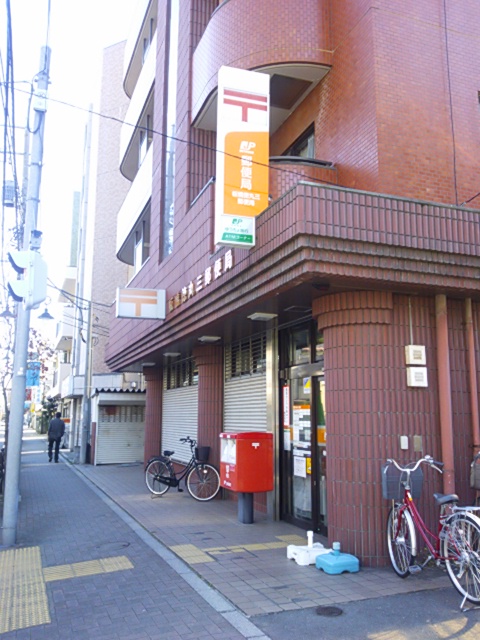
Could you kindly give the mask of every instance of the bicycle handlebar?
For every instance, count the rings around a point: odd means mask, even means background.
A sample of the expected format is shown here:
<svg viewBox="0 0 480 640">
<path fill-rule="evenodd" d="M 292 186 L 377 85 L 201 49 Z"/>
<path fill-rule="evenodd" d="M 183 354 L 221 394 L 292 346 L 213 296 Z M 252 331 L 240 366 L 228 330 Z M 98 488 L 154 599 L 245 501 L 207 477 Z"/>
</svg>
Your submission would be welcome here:
<svg viewBox="0 0 480 640">
<path fill-rule="evenodd" d="M 183 443 L 189 443 L 192 449 L 197 443 L 197 441 L 189 436 L 188 436 L 184 438 L 180 438 L 180 442 Z"/>
<path fill-rule="evenodd" d="M 409 467 L 403 468 L 393 459 L 387 459 L 387 463 L 393 464 L 399 471 L 404 472 L 411 472 L 417 470 L 421 463 L 426 463 L 433 468 L 439 472 L 443 474 L 441 467 L 443 467 L 445 463 L 439 461 L 435 461 L 432 456 L 426 455 L 417 461 L 413 467 Z"/>
</svg>

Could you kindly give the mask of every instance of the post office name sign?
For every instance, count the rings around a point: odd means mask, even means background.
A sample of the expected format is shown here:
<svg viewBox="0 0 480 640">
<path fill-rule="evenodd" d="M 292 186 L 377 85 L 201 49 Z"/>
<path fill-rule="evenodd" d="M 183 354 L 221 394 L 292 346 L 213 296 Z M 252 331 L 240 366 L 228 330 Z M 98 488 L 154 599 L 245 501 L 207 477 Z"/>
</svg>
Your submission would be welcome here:
<svg viewBox="0 0 480 640">
<path fill-rule="evenodd" d="M 270 79 L 267 74 L 222 66 L 218 74 L 217 154 L 217 167 L 215 201 L 215 243 L 221 245 L 241 246 L 248 249 L 255 245 L 255 217 L 268 207 L 269 153 L 269 112 L 270 108 L 269 85 Z"/>
</svg>

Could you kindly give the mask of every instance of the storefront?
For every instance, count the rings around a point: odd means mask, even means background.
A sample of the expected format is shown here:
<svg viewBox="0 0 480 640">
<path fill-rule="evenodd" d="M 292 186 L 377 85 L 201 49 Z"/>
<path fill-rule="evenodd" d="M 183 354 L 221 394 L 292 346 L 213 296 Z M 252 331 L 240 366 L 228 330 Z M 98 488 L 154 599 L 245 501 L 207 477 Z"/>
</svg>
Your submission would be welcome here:
<svg viewBox="0 0 480 640">
<path fill-rule="evenodd" d="M 279 381 L 280 396 L 279 447 L 280 477 L 281 481 L 280 504 L 281 517 L 303 528 L 327 534 L 327 502 L 326 497 L 327 465 L 325 391 L 325 382 L 323 358 L 323 337 L 316 329 L 312 321 L 280 331 L 279 339 L 281 367 Z"/>
</svg>

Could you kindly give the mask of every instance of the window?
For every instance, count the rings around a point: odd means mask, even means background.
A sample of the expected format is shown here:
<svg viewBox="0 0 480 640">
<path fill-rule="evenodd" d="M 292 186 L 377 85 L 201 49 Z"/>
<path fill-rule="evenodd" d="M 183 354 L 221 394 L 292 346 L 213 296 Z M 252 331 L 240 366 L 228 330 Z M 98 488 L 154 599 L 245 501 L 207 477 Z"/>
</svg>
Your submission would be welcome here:
<svg viewBox="0 0 480 640">
<path fill-rule="evenodd" d="M 301 157 L 311 159 L 315 159 L 315 148 L 314 125 L 311 125 L 287 150 L 283 155 Z"/>
<path fill-rule="evenodd" d="M 143 39 L 143 57 L 142 62 L 144 63 L 149 51 L 153 38 L 155 31 L 155 22 L 152 17 L 149 22 L 147 35 Z"/>
<path fill-rule="evenodd" d="M 175 157 L 177 78 L 178 35 L 179 25 L 179 0 L 170 0 L 170 11 L 168 49 L 168 72 L 166 101 L 167 105 L 165 130 L 167 134 L 164 163 L 165 170 L 164 183 L 163 214 L 163 245 L 162 249 L 163 257 L 170 255 L 173 251 L 174 217 Z"/>
<path fill-rule="evenodd" d="M 148 205 L 141 220 L 137 225 L 134 232 L 134 244 L 133 261 L 135 273 L 139 271 L 149 256 L 150 244 L 150 205 Z"/>
<path fill-rule="evenodd" d="M 164 390 L 172 389 L 190 386 L 198 385 L 198 369 L 193 358 L 186 358 L 188 359 L 178 361 L 170 362 L 164 367 Z"/>
<path fill-rule="evenodd" d="M 147 115 L 145 120 L 145 124 L 140 128 L 139 143 L 139 166 L 141 165 L 152 142 L 153 137 L 152 133 L 151 120 L 151 116 Z"/>
<path fill-rule="evenodd" d="M 266 335 L 248 338 L 231 344 L 226 350 L 226 379 L 230 378 L 266 372 Z"/>
<path fill-rule="evenodd" d="M 324 354 L 324 335 L 312 321 L 304 324 L 287 328 L 282 331 L 280 339 L 281 351 L 281 359 L 280 368 L 286 368 L 304 364 L 319 363 L 323 368 Z"/>
</svg>

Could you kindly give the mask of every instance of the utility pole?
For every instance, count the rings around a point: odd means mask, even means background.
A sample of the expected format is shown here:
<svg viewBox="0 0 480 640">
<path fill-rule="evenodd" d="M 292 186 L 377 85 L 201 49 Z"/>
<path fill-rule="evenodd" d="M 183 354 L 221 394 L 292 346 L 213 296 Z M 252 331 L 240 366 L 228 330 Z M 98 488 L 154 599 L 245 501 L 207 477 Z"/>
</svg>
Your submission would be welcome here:
<svg viewBox="0 0 480 640">
<path fill-rule="evenodd" d="M 16 542 L 18 514 L 21 449 L 25 398 L 26 376 L 30 322 L 30 310 L 17 303 L 17 314 L 15 340 L 8 444 L 6 459 L 3 523 L 3 546 L 13 546 Z M 23 230 L 23 251 L 29 251 L 32 236 L 36 229 L 43 157 L 44 133 L 46 106 L 46 98 L 49 82 L 50 50 L 47 46 L 41 49 L 40 70 L 37 76 L 37 89 L 33 105 L 35 113 L 31 155 L 28 177 L 28 182 L 24 229 Z"/>
<path fill-rule="evenodd" d="M 79 260 L 76 292 L 77 300 L 87 298 L 85 288 L 88 211 L 89 203 L 90 163 L 92 131 L 93 105 L 89 106 L 89 116 L 85 132 L 84 162 L 83 171 L 81 227 L 79 242 Z M 90 395 L 91 391 L 91 373 L 92 309 L 91 302 L 87 304 L 87 331 L 85 357 L 83 394 L 82 403 L 82 422 L 80 436 L 79 464 L 85 464 L 87 460 L 87 446 L 90 433 L 91 407 Z M 80 343 L 77 336 L 76 352 L 80 363 Z M 80 318 L 83 325 L 83 311 L 80 312 Z"/>
<path fill-rule="evenodd" d="M 88 312 L 87 326 L 86 349 L 85 358 L 84 383 L 82 407 L 82 428 L 81 437 L 80 460 L 80 464 L 85 464 L 87 461 L 87 446 L 90 433 L 91 407 L 90 397 L 91 389 L 92 347 L 92 303 L 88 302 L 87 314 Z"/>
</svg>

